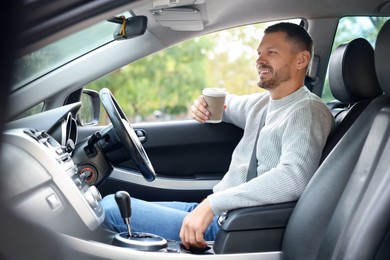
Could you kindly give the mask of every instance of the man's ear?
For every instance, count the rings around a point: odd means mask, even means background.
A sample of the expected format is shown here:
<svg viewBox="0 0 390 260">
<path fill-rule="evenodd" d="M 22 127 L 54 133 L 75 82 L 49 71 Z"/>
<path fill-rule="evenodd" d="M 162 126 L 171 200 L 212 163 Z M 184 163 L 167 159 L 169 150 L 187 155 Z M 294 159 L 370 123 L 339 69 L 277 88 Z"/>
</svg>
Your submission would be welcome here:
<svg viewBox="0 0 390 260">
<path fill-rule="evenodd" d="M 302 51 L 298 53 L 298 57 L 297 68 L 298 70 L 303 69 L 307 67 L 310 61 L 310 52 L 308 51 Z"/>
</svg>

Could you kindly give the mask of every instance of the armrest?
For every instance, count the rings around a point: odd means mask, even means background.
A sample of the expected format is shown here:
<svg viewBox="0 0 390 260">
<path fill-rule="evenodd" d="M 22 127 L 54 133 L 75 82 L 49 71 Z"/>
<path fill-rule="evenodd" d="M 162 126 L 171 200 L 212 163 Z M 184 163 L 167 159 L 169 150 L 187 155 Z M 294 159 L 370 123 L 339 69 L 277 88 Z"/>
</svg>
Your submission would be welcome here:
<svg viewBox="0 0 390 260">
<path fill-rule="evenodd" d="M 269 205 L 245 208 L 237 209 L 228 212 L 224 219 L 220 219 L 220 230 L 217 235 L 213 248 L 215 253 L 219 254 L 234 253 L 264 252 L 275 251 L 280 251 L 282 243 L 284 232 L 291 214 L 296 204 L 296 201 L 292 202 Z"/>
<path fill-rule="evenodd" d="M 277 228 L 282 227 L 286 227 L 289 218 L 295 206 L 296 201 L 292 202 L 277 204 L 244 208 L 236 209 L 228 212 L 226 217 L 224 221 L 222 221 L 221 229 L 228 231 L 248 230 L 261 229 Z"/>
</svg>

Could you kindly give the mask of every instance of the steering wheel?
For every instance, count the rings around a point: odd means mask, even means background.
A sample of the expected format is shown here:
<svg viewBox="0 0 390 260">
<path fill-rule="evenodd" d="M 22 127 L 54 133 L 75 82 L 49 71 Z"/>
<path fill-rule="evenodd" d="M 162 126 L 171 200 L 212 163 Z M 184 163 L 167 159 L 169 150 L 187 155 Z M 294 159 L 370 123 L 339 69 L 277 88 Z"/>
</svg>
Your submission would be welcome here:
<svg viewBox="0 0 390 260">
<path fill-rule="evenodd" d="M 113 128 L 120 140 L 124 148 L 125 152 L 129 153 L 135 164 L 145 179 L 150 182 L 154 180 L 156 176 L 155 172 L 151 163 L 141 143 L 134 130 L 130 124 L 128 120 L 123 111 L 109 89 L 105 88 L 100 90 L 99 95 L 103 105 L 113 126 Z"/>
</svg>

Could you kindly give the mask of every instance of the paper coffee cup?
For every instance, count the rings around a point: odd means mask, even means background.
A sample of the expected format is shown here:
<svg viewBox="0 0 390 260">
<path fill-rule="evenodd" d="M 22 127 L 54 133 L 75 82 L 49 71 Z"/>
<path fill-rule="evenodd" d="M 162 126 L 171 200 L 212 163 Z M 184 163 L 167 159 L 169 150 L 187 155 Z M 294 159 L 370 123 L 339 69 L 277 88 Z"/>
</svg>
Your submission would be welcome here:
<svg viewBox="0 0 390 260">
<path fill-rule="evenodd" d="M 207 103 L 209 112 L 210 112 L 209 119 L 206 121 L 209 123 L 219 123 L 222 121 L 222 117 L 224 108 L 226 93 L 226 89 L 224 88 L 206 88 L 201 92 L 204 97 Z"/>
</svg>

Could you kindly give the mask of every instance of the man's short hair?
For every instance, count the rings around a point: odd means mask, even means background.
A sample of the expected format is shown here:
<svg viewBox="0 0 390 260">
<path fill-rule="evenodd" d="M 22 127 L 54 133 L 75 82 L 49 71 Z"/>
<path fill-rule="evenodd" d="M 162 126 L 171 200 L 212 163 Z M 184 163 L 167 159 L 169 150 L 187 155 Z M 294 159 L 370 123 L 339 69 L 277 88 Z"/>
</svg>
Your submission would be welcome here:
<svg viewBox="0 0 390 260">
<path fill-rule="evenodd" d="M 302 51 L 306 50 L 309 51 L 311 56 L 312 56 L 313 48 L 313 41 L 311 37 L 307 31 L 301 26 L 293 23 L 286 22 L 282 22 L 270 26 L 265 29 L 264 32 L 265 34 L 270 33 L 281 32 L 285 32 L 287 36 L 287 41 L 291 42 L 296 51 Z"/>
</svg>

